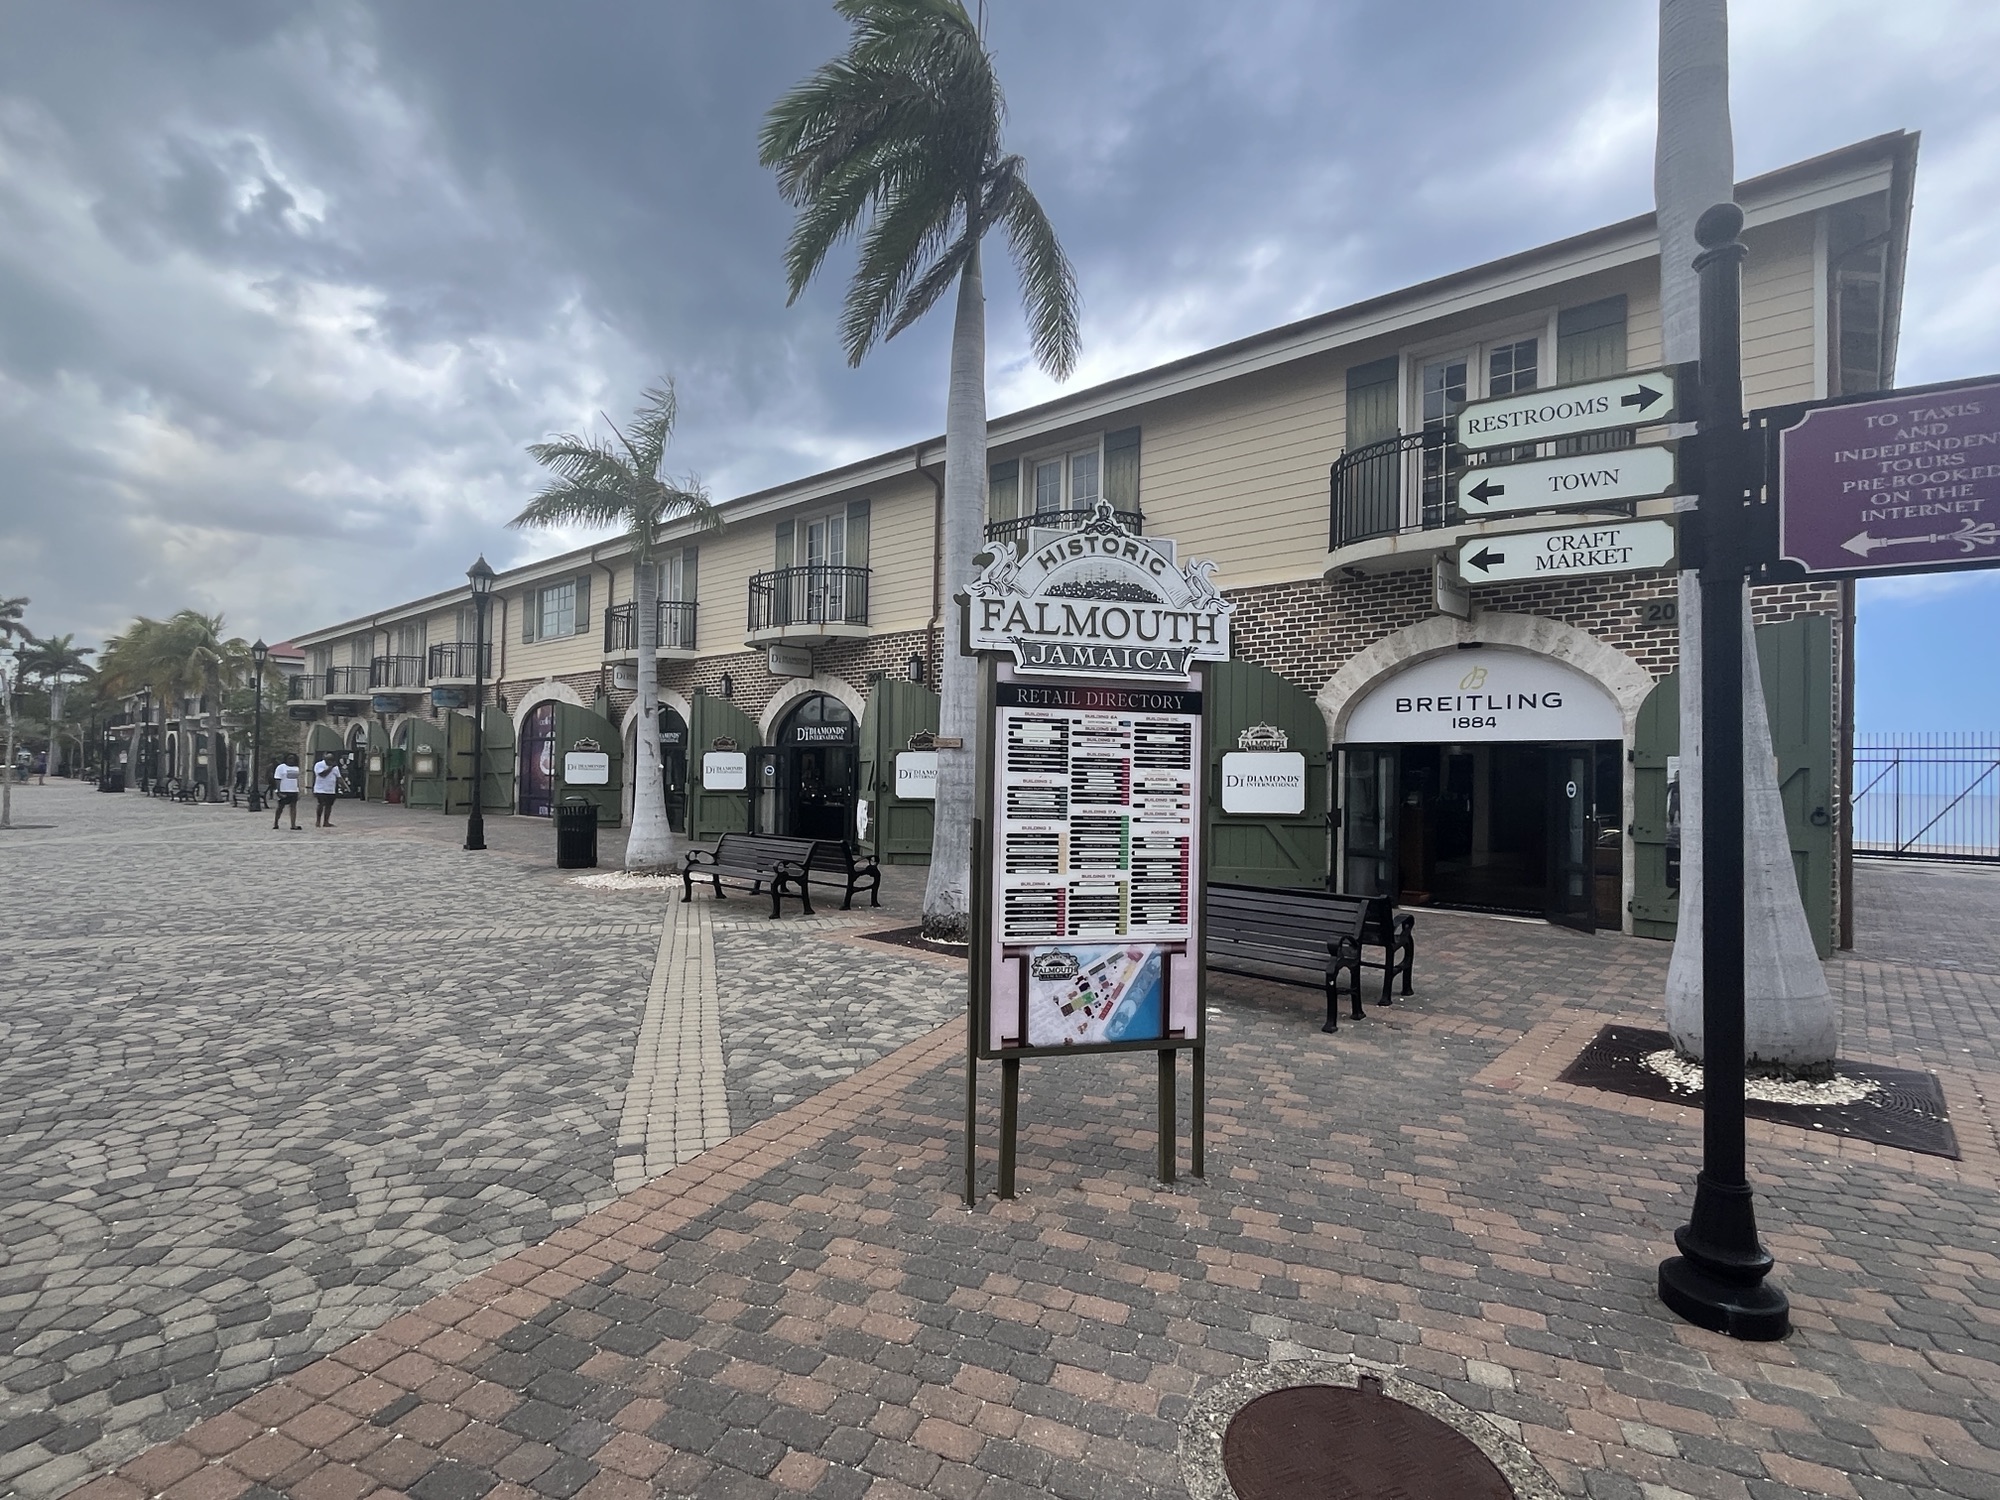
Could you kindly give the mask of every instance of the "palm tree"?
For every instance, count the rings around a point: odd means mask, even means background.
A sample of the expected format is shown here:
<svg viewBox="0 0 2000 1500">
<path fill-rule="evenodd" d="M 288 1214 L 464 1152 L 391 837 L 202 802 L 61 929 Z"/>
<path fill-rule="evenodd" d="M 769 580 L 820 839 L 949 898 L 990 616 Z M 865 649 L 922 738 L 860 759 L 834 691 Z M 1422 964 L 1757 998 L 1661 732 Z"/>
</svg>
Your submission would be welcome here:
<svg viewBox="0 0 2000 1500">
<path fill-rule="evenodd" d="M 634 610 L 636 617 L 638 710 L 633 816 L 624 859 L 627 870 L 664 870 L 675 858 L 674 836 L 666 816 L 658 730 L 657 646 L 658 638 L 657 576 L 653 561 L 665 527 L 690 520 L 706 530 L 721 524 L 698 478 L 666 476 L 660 471 L 676 420 L 676 392 L 671 379 L 645 392 L 627 433 L 605 418 L 615 441 L 565 434 L 528 448 L 529 455 L 556 476 L 509 526 L 622 525 L 634 562 Z"/>
<path fill-rule="evenodd" d="M 0 766 L 0 829 L 11 828 L 11 788 L 14 776 L 15 731 L 13 699 L 19 676 L 18 666 L 9 666 L 3 659 L 17 640 L 24 642 L 33 640 L 24 623 L 24 613 L 30 599 L 23 597 L 0 597 L 0 710 L 4 710 L 5 728 L 5 761 Z"/>
<path fill-rule="evenodd" d="M 1751 1061 L 1814 1072 L 1831 1066 L 1839 1048 L 1837 1014 L 1800 900 L 1779 791 L 1746 588 L 1744 593 L 1743 742 L 1746 778 L 1743 828 L 1713 833 L 1745 840 L 1745 1046 Z M 1656 185 L 1664 356 L 1670 364 L 1694 360 L 1700 355 L 1694 224 L 1705 208 L 1733 199 L 1733 148 L 1728 93 L 1727 0 L 1660 0 L 1659 92 Z M 1699 1058 L 1705 1050 L 1702 1010 L 1702 849 L 1700 640 L 1701 590 L 1699 575 L 1689 569 L 1679 575 L 1682 878 L 1679 913 L 1667 984 L 1667 1026 L 1679 1050 Z"/>
<path fill-rule="evenodd" d="M 60 774 L 61 758 L 61 719 L 62 686 L 69 681 L 87 679 L 93 671 L 87 658 L 94 654 L 94 648 L 75 647 L 73 633 L 45 639 L 29 639 L 21 664 L 23 673 L 36 675 L 49 696 L 50 743 L 48 769 Z"/>
<path fill-rule="evenodd" d="M 253 669 L 249 644 L 239 637 L 223 637 L 224 620 L 221 614 L 210 615 L 184 608 L 171 617 L 162 629 L 156 646 L 169 690 L 176 701 L 190 697 L 198 699 L 201 713 L 208 725 L 209 753 L 205 780 L 211 797 L 220 789 L 221 711 L 224 688 L 236 686 Z"/>
<path fill-rule="evenodd" d="M 875 344 L 914 324 L 955 281 L 957 291 L 948 380 L 942 568 L 948 594 L 970 583 L 982 538 L 986 485 L 985 329 L 980 245 L 989 228 L 1004 225 L 1020 281 L 1032 347 L 1039 364 L 1060 379 L 1074 368 L 1079 339 L 1075 275 L 1042 208 L 1026 184 L 1023 159 L 1001 150 L 1003 100 L 984 41 L 961 0 L 835 0 L 852 29 L 849 49 L 776 101 L 760 134 L 760 161 L 777 170 L 780 192 L 800 210 L 784 256 L 791 300 L 796 301 L 834 248 L 868 218 L 840 324 L 849 365 L 857 365 Z M 923 925 L 926 935 L 962 942 L 969 934 L 970 829 L 975 815 L 977 678 L 960 651 L 958 613 L 947 609 L 943 621 L 940 732 L 968 748 L 941 758 Z"/>
</svg>

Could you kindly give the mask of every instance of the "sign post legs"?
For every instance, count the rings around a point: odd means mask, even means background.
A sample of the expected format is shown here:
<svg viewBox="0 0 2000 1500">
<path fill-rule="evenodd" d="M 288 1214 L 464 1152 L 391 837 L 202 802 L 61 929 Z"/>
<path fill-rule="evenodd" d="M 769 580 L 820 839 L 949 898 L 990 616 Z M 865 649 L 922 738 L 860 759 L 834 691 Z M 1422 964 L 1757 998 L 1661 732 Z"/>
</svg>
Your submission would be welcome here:
<svg viewBox="0 0 2000 1500">
<path fill-rule="evenodd" d="M 1191 1058 L 1192 1072 L 1191 1170 L 1193 1177 L 1205 1178 L 1205 1047 L 1199 1046 L 1193 1049 Z"/>
<path fill-rule="evenodd" d="M 1176 1180 L 1176 1099 L 1175 1052 L 1171 1049 L 1161 1049 L 1158 1054 L 1158 1123 L 1157 1178 L 1165 1184 Z"/>
<path fill-rule="evenodd" d="M 1017 1056 L 1002 1058 L 1001 1139 L 1000 1143 L 998 1197 L 1011 1200 L 1015 1195 L 1014 1186 L 1018 1122 L 1020 1060 Z"/>
<path fill-rule="evenodd" d="M 1674 1233 L 1680 1254 L 1659 1267 L 1658 1293 L 1670 1309 L 1698 1326 L 1744 1339 L 1775 1340 L 1789 1333 L 1789 1304 L 1779 1289 L 1764 1282 L 1774 1262 L 1758 1238 L 1745 1161 L 1745 950 L 1743 809 L 1742 594 L 1746 570 L 1744 495 L 1759 479 L 1743 458 L 1740 352 L 1742 211 L 1730 203 L 1707 209 L 1695 228 L 1703 252 L 1694 263 L 1700 277 L 1701 609 L 1703 861 L 1703 1088 L 1703 1157 L 1690 1221 Z"/>
</svg>

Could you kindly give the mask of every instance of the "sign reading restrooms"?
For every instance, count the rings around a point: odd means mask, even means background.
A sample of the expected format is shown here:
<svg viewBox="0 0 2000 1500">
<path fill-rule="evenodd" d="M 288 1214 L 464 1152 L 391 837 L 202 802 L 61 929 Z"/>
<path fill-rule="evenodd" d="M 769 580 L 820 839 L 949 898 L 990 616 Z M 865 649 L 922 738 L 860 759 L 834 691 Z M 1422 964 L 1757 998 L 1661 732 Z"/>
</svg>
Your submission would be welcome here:
<svg viewBox="0 0 2000 1500">
<path fill-rule="evenodd" d="M 1200 1042 L 1199 907 L 1203 797 L 1202 697 L 1194 663 L 1228 658 L 1231 606 L 1209 583 L 1210 564 L 1179 565 L 1172 541 L 1129 534 L 1103 510 L 1079 531 L 1031 531 L 1020 554 L 1003 545 L 968 590 L 970 648 L 1007 657 L 994 665 L 987 730 L 986 957 L 979 1035 L 985 1054 L 1196 1045 Z"/>
</svg>

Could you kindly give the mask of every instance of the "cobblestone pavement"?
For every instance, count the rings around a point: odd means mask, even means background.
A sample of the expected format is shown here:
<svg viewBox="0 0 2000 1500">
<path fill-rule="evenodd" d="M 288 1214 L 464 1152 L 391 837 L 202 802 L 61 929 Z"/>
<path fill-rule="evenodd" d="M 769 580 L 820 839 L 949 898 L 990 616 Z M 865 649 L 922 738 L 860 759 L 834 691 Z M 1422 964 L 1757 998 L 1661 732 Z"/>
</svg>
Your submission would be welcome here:
<svg viewBox="0 0 2000 1500">
<path fill-rule="evenodd" d="M 0 883 L 9 893 L 0 969 L 0 1494 L 54 1495 L 609 1201 L 635 1072 L 666 1129 L 713 1143 L 772 1103 L 679 1090 L 680 1035 L 635 1058 L 661 944 L 663 896 L 567 886 L 538 833 L 501 819 L 488 856 L 467 855 L 435 816 L 343 804 L 333 833 L 277 831 L 242 809 L 171 805 L 57 784 L 15 789 L 18 828 L 0 835 Z M 720 1030 L 711 1004 L 703 1041 L 747 1078 L 769 1063 L 764 1046 L 801 1076 L 826 1059 L 799 1060 L 768 1024 Z M 883 1029 L 860 1015 L 848 1069 L 919 1033 L 928 1014 Z M 813 943 L 801 974 L 823 989 L 844 951 Z M 725 984 L 732 1013 L 755 1009 Z"/>
<path fill-rule="evenodd" d="M 1323 1036 L 1314 995 L 1230 979 L 1212 991 L 1208 1179 L 1152 1182 L 1151 1058 L 1064 1059 L 1025 1068 L 1020 1199 L 992 1199 L 993 1075 L 986 1076 L 984 1202 L 969 1212 L 957 1200 L 962 1033 L 942 1026 L 148 1453 L 88 1489 L 91 1500 L 384 1497 L 845 1496 L 1106 1499 L 1181 1495 L 1182 1421 L 1199 1391 L 1270 1359 L 1373 1361 L 1482 1413 L 1526 1444 L 1564 1494 L 1630 1500 L 1706 1497 L 2000 1495 L 2000 1149 L 1985 1103 L 1999 1070 L 1949 1010 L 2000 1008 L 2000 977 L 1866 952 L 1831 966 L 1858 1056 L 1879 1035 L 1944 1078 L 1966 1154 L 1956 1163 L 1749 1122 L 1761 1217 L 1798 1325 L 1785 1344 L 1743 1345 L 1681 1325 L 1653 1297 L 1654 1268 L 1684 1215 L 1699 1154 L 1698 1113 L 1559 1084 L 1555 1075 L 1603 1020 L 1651 1021 L 1665 974 L 1662 944 L 1434 915 L 1419 919 L 1418 995 Z M 868 979 L 924 999 L 949 984 L 943 964 Z M 776 941 L 779 955 L 854 946 L 840 931 L 799 929 Z"/>
</svg>

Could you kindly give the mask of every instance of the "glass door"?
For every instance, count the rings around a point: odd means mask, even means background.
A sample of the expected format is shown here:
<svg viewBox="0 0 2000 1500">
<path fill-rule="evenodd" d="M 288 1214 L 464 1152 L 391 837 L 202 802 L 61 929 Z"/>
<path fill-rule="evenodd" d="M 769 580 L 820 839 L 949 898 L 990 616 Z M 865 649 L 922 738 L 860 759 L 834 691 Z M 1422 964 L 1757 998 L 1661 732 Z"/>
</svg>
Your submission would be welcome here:
<svg viewBox="0 0 2000 1500">
<path fill-rule="evenodd" d="M 808 612 L 804 620 L 814 623 L 837 622 L 845 619 L 845 576 L 837 571 L 845 566 L 845 514 L 836 514 L 809 521 L 806 526 L 807 598 Z"/>
<path fill-rule="evenodd" d="M 1550 833 L 1548 842 L 1551 859 L 1548 920 L 1588 932 L 1595 930 L 1594 869 L 1596 854 L 1595 777 L 1596 751 L 1594 745 L 1552 746 L 1548 751 Z"/>
<path fill-rule="evenodd" d="M 1451 354 L 1423 361 L 1419 373 L 1419 402 L 1423 440 L 1416 457 L 1419 469 L 1417 489 L 1422 528 L 1434 528 L 1446 524 L 1452 478 L 1463 465 L 1463 451 L 1455 441 L 1455 418 L 1468 401 L 1471 358 L 1465 354 Z"/>
<path fill-rule="evenodd" d="M 1342 749 L 1342 792 L 1340 812 L 1342 823 L 1341 890 L 1344 894 L 1364 896 L 1392 895 L 1395 891 L 1394 849 L 1397 832 L 1397 750 L 1377 747 L 1351 747 Z"/>
</svg>

